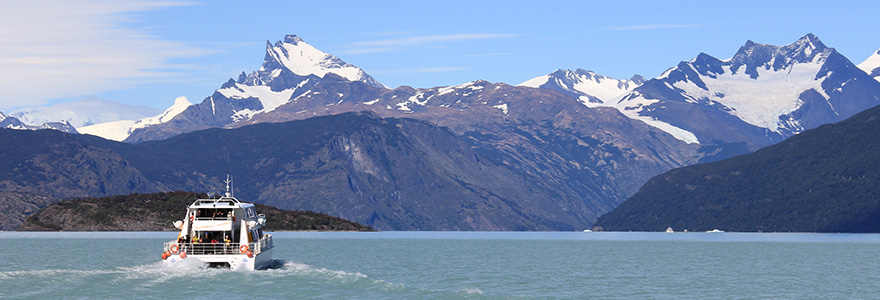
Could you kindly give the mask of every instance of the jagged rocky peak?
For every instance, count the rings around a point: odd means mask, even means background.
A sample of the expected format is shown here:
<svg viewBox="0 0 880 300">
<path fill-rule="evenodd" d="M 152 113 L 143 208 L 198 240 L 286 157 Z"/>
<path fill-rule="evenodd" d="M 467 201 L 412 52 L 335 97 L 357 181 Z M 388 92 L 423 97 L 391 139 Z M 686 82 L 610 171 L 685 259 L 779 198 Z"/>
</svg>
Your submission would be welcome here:
<svg viewBox="0 0 880 300">
<path fill-rule="evenodd" d="M 747 41 L 731 59 L 721 60 L 704 53 L 669 70 L 656 79 L 650 80 L 619 100 L 621 110 L 625 115 L 645 121 L 678 136 L 689 138 L 688 131 L 701 141 L 747 142 L 752 149 L 771 144 L 810 128 L 841 120 L 878 103 L 877 92 L 880 88 L 873 80 L 859 80 L 866 74 L 855 69 L 854 64 L 832 48 L 828 47 L 812 34 L 808 34 L 787 45 L 777 46 Z"/>
<path fill-rule="evenodd" d="M 577 98 L 585 104 L 590 106 L 603 104 L 619 96 L 632 90 L 645 82 L 645 79 L 641 76 L 636 74 L 630 80 L 622 79 L 616 79 L 601 75 L 589 70 L 579 69 L 574 70 L 564 69 L 559 69 L 547 75 L 536 77 L 526 81 L 518 85 L 519 86 L 550 89 L 559 91 Z"/>
<path fill-rule="evenodd" d="M 634 74 L 629 80 L 635 84 L 638 85 L 640 85 L 646 82 L 648 80 L 642 76 L 638 74 Z"/>
<path fill-rule="evenodd" d="M 246 76 L 239 76 L 238 83 L 252 85 L 262 85 L 270 83 L 279 77 L 286 77 L 292 74 L 298 76 L 315 76 L 322 78 L 329 72 L 351 81 L 362 81 L 370 85 L 378 87 L 385 87 L 383 85 L 356 66 L 347 63 L 337 57 L 321 51 L 305 42 L 302 38 L 292 35 L 286 35 L 284 39 L 273 44 L 268 39 L 266 45 L 266 53 L 262 67 Z"/>
<path fill-rule="evenodd" d="M 585 80 L 593 81 L 600 84 L 602 80 L 619 80 L 617 79 L 611 78 L 597 73 L 591 70 L 586 70 L 579 68 L 573 71 L 568 69 L 558 69 L 549 75 L 557 79 L 562 78 L 566 78 L 570 80 L 574 80 L 587 81 Z M 619 81 L 625 81 L 624 79 Z"/>
<path fill-rule="evenodd" d="M 301 38 L 294 34 L 287 34 L 284 39 L 284 43 L 292 44 L 295 45 L 299 43 L 304 42 Z"/>
<path fill-rule="evenodd" d="M 731 70 L 735 70 L 744 64 L 746 67 L 746 73 L 756 79 L 757 75 L 756 68 L 761 67 L 765 69 L 777 71 L 788 67 L 797 63 L 808 63 L 812 62 L 819 63 L 823 62 L 834 49 L 826 46 L 814 35 L 810 33 L 790 44 L 785 46 L 777 46 L 773 45 L 756 43 L 750 40 L 746 42 L 730 60 Z"/>
</svg>

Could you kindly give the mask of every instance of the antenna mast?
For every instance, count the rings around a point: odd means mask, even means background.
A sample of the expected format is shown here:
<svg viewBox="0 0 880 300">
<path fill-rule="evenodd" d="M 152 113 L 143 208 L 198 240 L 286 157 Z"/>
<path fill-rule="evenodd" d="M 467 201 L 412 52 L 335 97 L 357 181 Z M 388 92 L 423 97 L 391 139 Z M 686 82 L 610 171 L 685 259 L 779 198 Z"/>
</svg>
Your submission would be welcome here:
<svg viewBox="0 0 880 300">
<path fill-rule="evenodd" d="M 225 180 L 226 186 L 226 191 L 225 196 L 228 197 L 232 197 L 233 195 L 233 191 L 231 188 L 232 181 L 231 177 L 228 172 L 227 175 L 227 179 Z"/>
</svg>

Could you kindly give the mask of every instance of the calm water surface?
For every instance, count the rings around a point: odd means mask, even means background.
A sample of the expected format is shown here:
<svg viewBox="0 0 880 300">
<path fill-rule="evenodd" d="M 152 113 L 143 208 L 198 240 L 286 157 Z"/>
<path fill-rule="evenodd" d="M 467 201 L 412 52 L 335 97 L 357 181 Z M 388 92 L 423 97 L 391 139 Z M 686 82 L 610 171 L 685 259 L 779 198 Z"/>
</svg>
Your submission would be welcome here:
<svg viewBox="0 0 880 300">
<path fill-rule="evenodd" d="M 34 233 L 0 232 L 0 299 L 171 298 L 225 299 L 238 298 L 413 299 L 801 299 L 879 298 L 880 291 L 880 234 L 677 233 L 485 232 L 274 233 L 279 268 L 265 271 L 241 272 L 203 268 L 199 263 L 173 268 L 163 267 L 160 262 L 162 243 L 177 236 L 174 232 L 90 232 Z"/>
</svg>

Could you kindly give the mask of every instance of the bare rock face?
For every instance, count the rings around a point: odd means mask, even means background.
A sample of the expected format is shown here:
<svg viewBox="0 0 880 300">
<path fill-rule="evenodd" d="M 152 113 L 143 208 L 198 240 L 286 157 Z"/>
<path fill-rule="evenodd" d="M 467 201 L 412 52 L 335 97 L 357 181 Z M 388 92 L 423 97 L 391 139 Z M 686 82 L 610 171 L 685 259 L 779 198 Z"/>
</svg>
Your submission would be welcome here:
<svg viewBox="0 0 880 300">
<path fill-rule="evenodd" d="M 15 192 L 0 192 L 0 230 L 7 231 L 16 230 L 23 221 L 29 216 L 35 213 L 44 207 L 61 200 L 59 199 L 31 194 Z"/>
<path fill-rule="evenodd" d="M 93 145 L 88 141 L 96 138 L 67 134 L 52 130 L 28 131 L 0 129 L 0 158 L 0 190 L 10 192 L 18 192 L 57 198 L 65 198 L 114 195 L 135 192 L 155 191 L 160 189 L 143 176 L 140 171 L 129 165 L 118 153 L 99 145 Z"/>
</svg>

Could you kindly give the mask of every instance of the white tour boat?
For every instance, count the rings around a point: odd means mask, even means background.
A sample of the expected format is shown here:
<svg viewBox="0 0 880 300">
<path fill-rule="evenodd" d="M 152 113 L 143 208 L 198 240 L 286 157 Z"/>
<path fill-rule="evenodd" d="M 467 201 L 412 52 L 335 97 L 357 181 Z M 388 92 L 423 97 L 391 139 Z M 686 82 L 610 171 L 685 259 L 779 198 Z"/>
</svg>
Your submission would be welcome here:
<svg viewBox="0 0 880 300">
<path fill-rule="evenodd" d="M 273 263 L 272 257 L 273 243 L 272 236 L 263 232 L 262 227 L 266 225 L 265 215 L 257 214 L 254 204 L 242 202 L 235 198 L 230 191 L 231 180 L 227 177 L 226 184 L 227 191 L 224 196 L 217 199 L 198 199 L 189 206 L 184 220 L 174 222 L 175 227 L 181 230 L 176 241 L 165 242 L 162 257 L 165 264 L 170 265 L 193 259 L 206 263 L 211 267 L 229 268 L 233 270 L 246 270 L 265 269 Z"/>
</svg>

